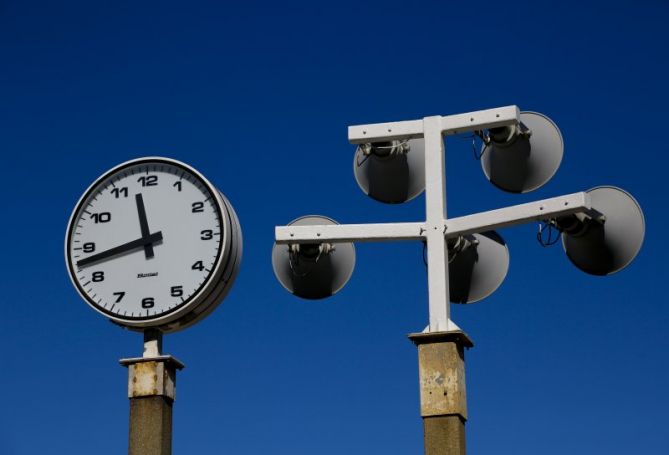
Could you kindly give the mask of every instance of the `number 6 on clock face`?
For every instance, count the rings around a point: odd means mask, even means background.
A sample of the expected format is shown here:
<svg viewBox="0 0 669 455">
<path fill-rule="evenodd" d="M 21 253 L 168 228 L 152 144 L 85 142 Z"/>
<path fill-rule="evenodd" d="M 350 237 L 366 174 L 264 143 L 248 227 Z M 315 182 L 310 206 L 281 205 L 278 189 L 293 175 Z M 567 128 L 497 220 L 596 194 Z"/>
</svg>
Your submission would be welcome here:
<svg viewBox="0 0 669 455">
<path fill-rule="evenodd" d="M 67 268 L 75 288 L 88 304 L 114 322 L 132 329 L 140 330 L 151 327 L 167 332 L 181 329 L 198 321 L 214 309 L 227 293 L 237 274 L 242 252 L 241 230 L 235 212 L 225 197 L 205 178 L 193 168 L 176 160 L 157 157 L 135 159 L 115 167 L 96 180 L 83 195 L 76 206 L 68 224 L 65 246 Z"/>
</svg>

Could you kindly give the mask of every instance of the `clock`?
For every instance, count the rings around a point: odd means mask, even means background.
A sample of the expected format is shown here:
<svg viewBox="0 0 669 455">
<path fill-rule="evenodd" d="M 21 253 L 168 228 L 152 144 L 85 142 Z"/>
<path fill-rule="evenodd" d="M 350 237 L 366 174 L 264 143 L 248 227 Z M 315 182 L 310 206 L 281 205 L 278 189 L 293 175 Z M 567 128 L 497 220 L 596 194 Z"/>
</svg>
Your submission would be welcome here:
<svg viewBox="0 0 669 455">
<path fill-rule="evenodd" d="M 99 177 L 83 194 L 70 217 L 66 233 L 65 254 L 68 272 L 77 291 L 90 306 L 113 322 L 134 330 L 154 328 L 166 333 L 179 330 L 197 322 L 210 313 L 223 299 L 231 287 L 237 274 L 242 254 L 242 235 L 237 217 L 228 200 L 199 172 L 182 162 L 162 157 L 145 157 L 122 163 Z"/>
</svg>

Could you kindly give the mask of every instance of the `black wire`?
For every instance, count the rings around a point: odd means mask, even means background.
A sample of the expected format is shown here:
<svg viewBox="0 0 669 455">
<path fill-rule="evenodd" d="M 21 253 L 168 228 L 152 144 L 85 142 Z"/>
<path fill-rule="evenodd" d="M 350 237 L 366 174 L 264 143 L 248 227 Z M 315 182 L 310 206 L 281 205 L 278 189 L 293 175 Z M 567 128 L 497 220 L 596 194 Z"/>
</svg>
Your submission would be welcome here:
<svg viewBox="0 0 669 455">
<path fill-rule="evenodd" d="M 373 149 L 371 153 L 366 154 L 362 152 L 362 149 L 359 145 L 356 151 L 356 165 L 359 167 L 363 165 L 373 154 Z M 399 140 L 396 144 L 393 140 L 393 145 L 387 146 L 377 146 L 372 148 L 381 149 L 391 149 L 391 151 L 397 148 L 403 148 L 410 141 L 408 140 Z M 364 158 L 360 161 L 358 154 L 362 154 Z"/>
<path fill-rule="evenodd" d="M 478 132 L 472 135 L 473 138 L 472 141 L 472 150 L 475 160 L 480 161 L 482 157 L 487 149 L 488 145 L 483 142 L 483 146 L 480 153 L 477 152 L 476 139 L 478 137 L 482 139 L 482 134 L 484 133 Z"/>
<path fill-rule="evenodd" d="M 477 137 L 482 139 L 482 132 L 478 131 L 471 134 L 463 136 L 454 136 L 461 140 L 465 140 L 472 139 L 472 150 L 475 160 L 479 161 L 487 149 L 487 145 L 484 145 L 480 153 L 477 152 L 477 148 L 476 139 Z"/>
<path fill-rule="evenodd" d="M 289 252 L 289 263 L 292 274 L 299 278 L 302 278 L 310 274 L 315 268 L 321 256 L 322 250 L 321 252 L 319 248 L 319 252 L 313 263 L 309 269 L 303 273 L 299 273 L 296 269 L 300 269 L 300 257 L 298 253 Z M 295 258 L 295 261 L 292 259 Z"/>
<path fill-rule="evenodd" d="M 548 247 L 553 245 L 557 243 L 560 238 L 561 232 L 550 222 L 540 222 L 539 228 L 539 232 L 537 234 L 537 239 L 542 247 Z M 544 234 L 547 230 L 548 236 L 546 240 L 544 240 Z M 553 239 L 553 236 L 554 231 L 558 234 Z"/>
<path fill-rule="evenodd" d="M 362 152 L 360 148 L 358 148 L 356 154 L 362 154 L 364 157 L 361 162 L 356 156 L 356 163 L 358 167 L 362 166 L 367 159 L 371 156 L 371 154 L 367 155 L 363 153 Z"/>
<path fill-rule="evenodd" d="M 428 267 L 427 258 L 427 242 L 423 241 L 423 254 L 422 252 L 423 260 L 424 264 L 426 268 Z"/>
</svg>

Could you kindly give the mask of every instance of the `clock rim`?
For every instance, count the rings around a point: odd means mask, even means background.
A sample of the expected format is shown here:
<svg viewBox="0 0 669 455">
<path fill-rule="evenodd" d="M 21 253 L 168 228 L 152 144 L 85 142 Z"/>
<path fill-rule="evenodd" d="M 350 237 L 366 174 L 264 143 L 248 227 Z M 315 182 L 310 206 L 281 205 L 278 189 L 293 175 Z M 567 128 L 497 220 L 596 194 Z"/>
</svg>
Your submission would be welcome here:
<svg viewBox="0 0 669 455">
<path fill-rule="evenodd" d="M 228 215 L 230 219 L 231 227 L 231 250 L 230 258 L 227 262 L 223 274 L 217 283 L 212 289 L 210 298 L 211 303 L 192 308 L 191 312 L 185 314 L 182 319 L 160 328 L 166 333 L 185 329 L 207 317 L 212 312 L 216 309 L 218 305 L 228 294 L 238 274 L 243 254 L 243 237 L 240 224 L 237 216 L 232 206 L 225 196 L 219 192 L 226 205 Z"/>
<path fill-rule="evenodd" d="M 68 222 L 65 240 L 65 258 L 69 277 L 78 293 L 89 306 L 115 323 L 133 330 L 143 330 L 147 328 L 159 328 L 165 326 L 166 331 L 175 331 L 166 325 L 174 326 L 180 319 L 201 307 L 216 306 L 213 292 L 217 287 L 222 278 L 227 264 L 235 258 L 224 261 L 224 256 L 229 256 L 232 238 L 228 211 L 218 189 L 203 175 L 193 167 L 179 160 L 158 156 L 148 156 L 128 160 L 117 165 L 103 173 L 89 185 L 77 202 Z M 114 174 L 125 168 L 142 164 L 144 163 L 167 164 L 182 168 L 198 179 L 209 191 L 216 202 L 215 206 L 220 222 L 222 232 L 221 241 L 213 269 L 203 283 L 191 297 L 176 307 L 158 315 L 131 318 L 123 317 L 102 308 L 87 295 L 74 275 L 74 267 L 69 246 L 71 242 L 75 217 L 79 213 L 83 203 L 100 184 Z M 194 321 L 187 321 L 185 325 L 190 325 L 198 321 L 201 317 L 197 316 Z M 208 314 L 205 309 L 200 312 Z"/>
</svg>

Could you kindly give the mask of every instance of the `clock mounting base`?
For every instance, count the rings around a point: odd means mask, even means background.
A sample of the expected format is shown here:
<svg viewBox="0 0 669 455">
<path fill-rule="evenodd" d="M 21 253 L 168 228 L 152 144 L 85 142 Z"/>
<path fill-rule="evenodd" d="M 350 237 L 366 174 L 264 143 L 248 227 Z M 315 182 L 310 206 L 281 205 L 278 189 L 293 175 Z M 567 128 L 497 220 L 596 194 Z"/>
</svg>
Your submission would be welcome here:
<svg viewBox="0 0 669 455">
<path fill-rule="evenodd" d="M 176 394 L 176 371 L 184 368 L 184 364 L 173 356 L 162 354 L 162 332 L 154 329 L 144 330 L 144 352 L 142 357 L 120 359 L 120 364 L 128 368 L 128 397 L 130 401 L 130 421 L 129 454 L 156 455 L 167 453 L 171 453 L 172 429 L 172 409 Z"/>
</svg>

